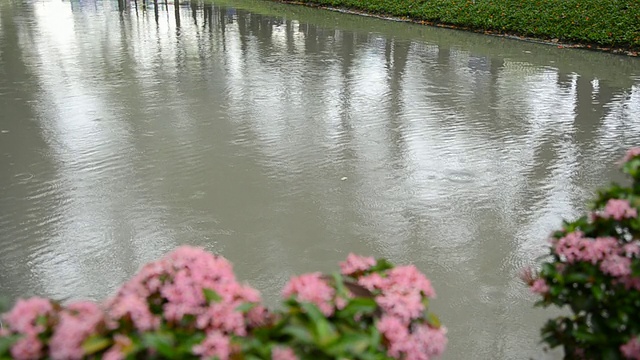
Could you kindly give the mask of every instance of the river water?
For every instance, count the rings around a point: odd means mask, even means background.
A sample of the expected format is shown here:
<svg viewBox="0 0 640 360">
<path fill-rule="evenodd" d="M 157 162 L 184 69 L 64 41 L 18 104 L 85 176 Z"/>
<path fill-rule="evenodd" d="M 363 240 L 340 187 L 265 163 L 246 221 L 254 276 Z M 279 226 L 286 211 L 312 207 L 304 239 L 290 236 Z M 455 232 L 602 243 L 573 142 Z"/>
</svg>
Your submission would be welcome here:
<svg viewBox="0 0 640 360">
<path fill-rule="evenodd" d="M 560 356 L 546 353 L 538 343 L 540 326 L 553 312 L 531 308 L 534 300 L 517 277 L 519 270 L 545 253 L 546 236 L 566 218 L 578 216 L 595 189 L 619 178 L 614 164 L 627 147 L 640 144 L 640 63 L 639 59 L 548 46 L 253 0 L 226 0 L 203 6 L 139 6 L 109 1 L 0 1 L 0 295 L 10 298 L 38 295 L 63 299 L 103 299 L 142 265 L 181 244 L 200 245 L 233 261 L 238 276 L 263 292 L 268 303 L 275 304 L 280 289 L 291 275 L 311 271 L 333 271 L 349 252 L 385 257 L 398 264 L 414 263 L 431 278 L 439 296 L 432 305 L 450 331 L 447 359 L 540 359 Z"/>
</svg>

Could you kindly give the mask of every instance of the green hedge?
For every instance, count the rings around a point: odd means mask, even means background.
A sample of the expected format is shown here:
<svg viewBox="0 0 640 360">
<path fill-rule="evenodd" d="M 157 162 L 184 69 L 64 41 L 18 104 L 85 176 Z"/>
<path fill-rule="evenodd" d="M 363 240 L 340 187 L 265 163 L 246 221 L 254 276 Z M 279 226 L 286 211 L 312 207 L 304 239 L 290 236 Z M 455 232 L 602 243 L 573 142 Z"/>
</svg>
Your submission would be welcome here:
<svg viewBox="0 0 640 360">
<path fill-rule="evenodd" d="M 464 1 L 459 0 L 296 0 L 300 3 L 358 10 L 376 14 L 410 18 L 414 20 L 449 25 L 477 30 L 483 30 L 551 40 L 556 39 L 563 42 L 636 50 L 640 48 L 640 1 L 636 0 L 471 0 Z"/>
</svg>

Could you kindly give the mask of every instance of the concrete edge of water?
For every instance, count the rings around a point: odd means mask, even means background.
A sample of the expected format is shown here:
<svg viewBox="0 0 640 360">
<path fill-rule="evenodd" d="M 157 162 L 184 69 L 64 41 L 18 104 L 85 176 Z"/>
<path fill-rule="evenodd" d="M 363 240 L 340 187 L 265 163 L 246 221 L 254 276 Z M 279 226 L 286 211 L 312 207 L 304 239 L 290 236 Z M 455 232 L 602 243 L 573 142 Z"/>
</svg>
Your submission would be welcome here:
<svg viewBox="0 0 640 360">
<path fill-rule="evenodd" d="M 501 33 L 497 31 L 476 29 L 416 19 L 402 17 L 398 17 L 382 14 L 375 14 L 360 10 L 348 8 L 327 6 L 305 1 L 295 0 L 268 0 L 266 1 L 294 5 L 298 5 L 353 15 L 369 17 L 390 21 L 410 23 L 428 26 L 478 33 L 490 36 L 506 38 L 557 47 L 558 48 L 579 49 L 609 53 L 633 57 L 640 57 L 640 52 L 622 48 L 609 47 L 605 47 L 587 44 L 573 43 L 566 43 L 558 41 L 557 39 L 547 40 L 539 38 L 522 36 L 506 33 Z"/>
</svg>

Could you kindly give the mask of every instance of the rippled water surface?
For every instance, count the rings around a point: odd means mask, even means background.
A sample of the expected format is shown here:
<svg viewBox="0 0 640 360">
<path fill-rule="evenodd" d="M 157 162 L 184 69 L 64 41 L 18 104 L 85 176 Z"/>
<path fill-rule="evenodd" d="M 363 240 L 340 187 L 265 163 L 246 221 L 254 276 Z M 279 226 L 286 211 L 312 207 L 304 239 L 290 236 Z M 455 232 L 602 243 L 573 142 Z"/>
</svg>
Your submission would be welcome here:
<svg viewBox="0 0 640 360">
<path fill-rule="evenodd" d="M 140 5 L 95 1 L 0 1 L 0 294 L 9 297 L 40 295 L 63 299 L 105 297 L 147 261 L 155 259 L 180 244 L 198 244 L 233 261 L 239 276 L 261 290 L 272 305 L 289 275 L 310 271 L 331 271 L 350 252 L 388 257 L 395 263 L 414 263 L 431 278 L 439 295 L 432 305 L 449 329 L 450 344 L 446 359 L 496 359 L 553 358 L 537 345 L 539 327 L 550 313 L 532 309 L 533 299 L 517 278 L 518 270 L 545 252 L 545 238 L 564 218 L 578 215 L 595 188 L 617 179 L 614 162 L 628 146 L 640 144 L 640 60 L 539 45 L 252 0 L 230 0 L 205 6 Z"/>
</svg>

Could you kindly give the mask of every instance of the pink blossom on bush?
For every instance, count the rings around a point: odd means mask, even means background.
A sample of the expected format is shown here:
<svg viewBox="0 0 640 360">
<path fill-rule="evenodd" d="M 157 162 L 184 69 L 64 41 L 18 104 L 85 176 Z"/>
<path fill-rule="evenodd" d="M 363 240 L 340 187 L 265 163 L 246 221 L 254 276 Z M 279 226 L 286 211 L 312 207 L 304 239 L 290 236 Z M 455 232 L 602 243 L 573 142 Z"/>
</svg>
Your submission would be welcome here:
<svg viewBox="0 0 640 360">
<path fill-rule="evenodd" d="M 197 316 L 196 323 L 197 327 L 204 330 L 211 329 L 222 330 L 229 333 L 241 336 L 246 335 L 246 327 L 243 314 L 239 312 L 235 311 L 235 304 L 223 303 L 215 303 L 206 308 L 203 312 Z"/>
<path fill-rule="evenodd" d="M 272 354 L 271 356 L 272 360 L 298 360 L 298 358 L 293 350 L 289 347 L 285 347 L 277 346 L 279 347 L 274 347 L 272 350 Z"/>
<path fill-rule="evenodd" d="M 568 234 L 561 238 L 555 242 L 554 247 L 555 252 L 559 255 L 565 257 L 568 263 L 572 263 L 580 259 L 580 250 L 582 246 L 583 233 L 579 231 L 575 231 Z"/>
<path fill-rule="evenodd" d="M 629 258 L 617 255 L 613 255 L 608 257 L 601 262 L 600 268 L 604 273 L 616 277 L 626 276 L 631 274 L 631 261 Z"/>
<path fill-rule="evenodd" d="M 316 272 L 293 277 L 290 280 L 285 286 L 283 290 L 283 297 L 288 298 L 295 295 L 298 301 L 305 302 L 309 302 L 315 304 L 325 316 L 331 316 L 334 311 L 334 307 L 331 302 L 335 294 L 335 290 L 324 281 L 321 273 Z"/>
<path fill-rule="evenodd" d="M 447 343 L 446 332 L 445 328 L 434 328 L 426 324 L 417 324 L 413 326 L 413 331 L 409 332 L 409 327 L 398 318 L 394 316 L 387 315 L 382 317 L 377 324 L 377 328 L 384 337 L 388 343 L 387 347 L 389 356 L 396 358 L 419 360 L 428 360 L 440 355 L 444 352 Z"/>
<path fill-rule="evenodd" d="M 419 292 L 415 291 L 403 292 L 403 293 L 392 291 L 388 291 L 376 297 L 375 299 L 377 303 L 384 311 L 386 313 L 394 316 L 401 320 L 404 324 L 408 324 L 412 320 L 421 316 L 425 308 Z"/>
<path fill-rule="evenodd" d="M 115 319 L 130 318 L 135 328 L 141 331 L 147 331 L 157 329 L 160 324 L 160 317 L 152 314 L 146 301 L 146 299 L 133 295 L 126 295 L 117 298 L 109 307 L 108 314 Z"/>
<path fill-rule="evenodd" d="M 534 293 L 540 294 L 544 294 L 548 293 L 549 289 L 549 287 L 545 281 L 544 279 L 538 278 L 532 284 L 530 288 L 530 290 Z"/>
<path fill-rule="evenodd" d="M 619 348 L 622 353 L 627 359 L 640 360 L 640 342 L 636 337 L 631 338 L 626 344 L 624 344 Z"/>
<path fill-rule="evenodd" d="M 405 360 L 428 360 L 441 355 L 444 351 L 447 343 L 446 330 L 443 328 L 433 328 L 425 324 L 419 324 L 414 330 L 407 345 L 406 355 Z"/>
<path fill-rule="evenodd" d="M 231 352 L 231 347 L 230 338 L 219 331 L 215 331 L 208 332 L 205 339 L 198 345 L 194 346 L 192 350 L 194 354 L 199 356 L 203 359 L 217 358 L 220 360 L 225 360 L 229 359 Z"/>
<path fill-rule="evenodd" d="M 640 156 L 640 147 L 636 147 L 628 150 L 622 160 L 623 163 L 625 163 L 637 156 Z"/>
<path fill-rule="evenodd" d="M 399 266 L 389 270 L 387 273 L 386 282 L 386 287 L 393 289 L 396 291 L 408 291 L 408 292 L 417 290 L 422 292 L 427 298 L 435 298 L 436 294 L 429 280 L 413 265 L 408 265 L 406 266 Z"/>
<path fill-rule="evenodd" d="M 619 249 L 619 245 L 616 238 L 608 237 L 603 238 L 596 238 L 595 240 L 587 238 L 582 238 L 579 246 L 583 248 L 578 252 L 578 259 L 582 261 L 588 261 L 594 264 L 605 259 L 611 255 L 617 253 Z"/>
<path fill-rule="evenodd" d="M 120 334 L 115 334 L 113 338 L 114 338 L 114 343 L 105 353 L 102 358 L 102 360 L 124 360 L 126 357 L 125 350 L 133 345 L 132 339 L 127 336 Z"/>
<path fill-rule="evenodd" d="M 104 318 L 103 312 L 95 303 L 83 301 L 70 304 L 59 313 L 59 319 L 49 343 L 49 349 L 50 357 L 55 360 L 69 360 L 80 359 L 85 355 L 81 345 L 89 336 L 95 333 L 98 325 L 103 322 Z"/>
<path fill-rule="evenodd" d="M 360 256 L 350 253 L 347 257 L 346 261 L 340 263 L 341 273 L 344 275 L 350 275 L 370 269 L 370 268 L 377 263 L 373 257 L 364 257 Z"/>
<path fill-rule="evenodd" d="M 363 287 L 370 291 L 377 289 L 381 289 L 385 283 L 385 279 L 383 279 L 379 273 L 373 273 L 368 275 L 359 277 L 357 280 L 358 284 Z"/>
<path fill-rule="evenodd" d="M 14 344 L 12 346 L 10 351 L 13 359 L 18 360 L 27 360 L 40 359 L 43 354 L 43 343 L 38 339 L 36 335 L 32 334 L 28 334 L 20 339 Z"/>
<path fill-rule="evenodd" d="M 402 353 L 406 351 L 407 347 L 407 342 L 409 339 L 409 330 L 406 324 L 402 322 L 399 318 L 389 315 L 383 315 L 377 323 L 376 326 L 378 330 L 384 337 L 388 343 L 387 347 L 389 356 L 397 358 L 400 358 Z"/>
<path fill-rule="evenodd" d="M 157 328 L 161 321 L 177 324 L 187 315 L 193 316 L 197 328 L 205 331 L 218 330 L 237 335 L 245 335 L 248 322 L 243 313 L 236 311 L 237 307 L 246 302 L 256 303 L 260 301 L 260 296 L 257 290 L 240 284 L 236 281 L 231 264 L 224 258 L 210 254 L 201 249 L 187 246 L 182 246 L 160 260 L 144 266 L 134 278 L 122 286 L 115 298 L 108 303 L 110 316 L 118 320 L 129 315 L 137 329 L 144 331 Z M 205 290 L 215 295 L 214 299 L 206 299 Z M 151 313 L 151 308 L 162 309 L 161 313 Z"/>
<path fill-rule="evenodd" d="M 602 216 L 605 218 L 612 218 L 619 221 L 625 218 L 633 218 L 637 217 L 637 209 L 630 206 L 629 200 L 619 199 L 609 199 L 606 205 Z"/>
<path fill-rule="evenodd" d="M 629 243 L 624 245 L 623 248 L 624 255 L 631 257 L 634 256 L 639 256 L 640 254 L 640 246 L 636 240 L 635 242 Z"/>
<path fill-rule="evenodd" d="M 257 305 L 248 311 L 246 315 L 247 317 L 248 325 L 251 327 L 255 327 L 262 326 L 268 323 L 270 319 L 270 315 L 269 311 L 265 307 L 261 305 Z"/>
<path fill-rule="evenodd" d="M 624 285 L 625 289 L 629 290 L 633 289 L 639 291 L 640 291 L 640 277 L 638 277 L 626 276 L 621 279 L 622 284 Z"/>
<path fill-rule="evenodd" d="M 44 326 L 36 323 L 39 317 L 45 317 L 53 314 L 54 310 L 50 300 L 37 297 L 24 300 L 18 300 L 12 310 L 3 317 L 10 330 L 18 333 L 30 335 L 37 335 L 46 329 Z"/>
</svg>

